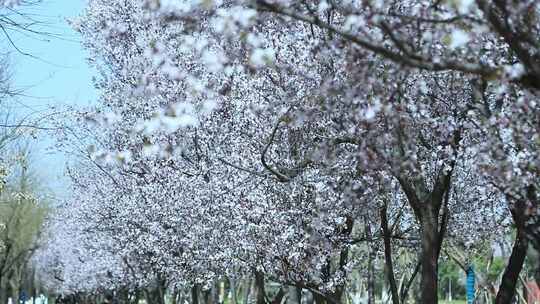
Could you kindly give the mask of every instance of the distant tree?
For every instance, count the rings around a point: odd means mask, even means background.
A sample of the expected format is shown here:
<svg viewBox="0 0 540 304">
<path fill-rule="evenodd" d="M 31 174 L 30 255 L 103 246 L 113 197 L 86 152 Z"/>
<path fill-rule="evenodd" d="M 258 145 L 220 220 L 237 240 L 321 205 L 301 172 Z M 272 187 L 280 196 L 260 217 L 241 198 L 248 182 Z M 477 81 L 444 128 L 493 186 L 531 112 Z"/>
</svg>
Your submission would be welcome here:
<svg viewBox="0 0 540 304">
<path fill-rule="evenodd" d="M 9 295 L 13 299 L 19 299 L 19 291 L 24 278 L 29 270 L 28 264 L 37 247 L 41 229 L 48 209 L 46 202 L 40 195 L 35 180 L 31 175 L 27 164 L 26 155 L 22 154 L 9 169 L 11 173 L 0 195 L 0 240 L 1 244 L 0 251 L 0 303 L 5 304 Z"/>
</svg>

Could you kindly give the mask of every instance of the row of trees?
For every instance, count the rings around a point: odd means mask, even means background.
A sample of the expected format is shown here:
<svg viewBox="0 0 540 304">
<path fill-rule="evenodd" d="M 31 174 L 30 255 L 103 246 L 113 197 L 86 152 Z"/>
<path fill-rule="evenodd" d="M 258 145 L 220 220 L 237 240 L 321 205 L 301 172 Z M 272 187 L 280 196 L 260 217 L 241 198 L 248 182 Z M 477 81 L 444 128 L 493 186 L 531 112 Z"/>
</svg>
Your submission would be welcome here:
<svg viewBox="0 0 540 304">
<path fill-rule="evenodd" d="M 335 1 L 233 0 L 225 1 L 93 0 L 73 26 L 81 33 L 92 64 L 101 72 L 95 84 L 102 93 L 98 107 L 76 114 L 61 140 L 64 148 L 80 156 L 72 165 L 73 197 L 48 224 L 48 239 L 35 261 L 52 288 L 79 296 L 110 293 L 137 300 L 138 290 L 147 290 L 147 302 L 163 303 L 166 294 L 191 289 L 191 302 L 214 301 L 220 283 L 252 278 L 255 303 L 280 303 L 292 287 L 299 301 L 306 290 L 315 303 L 342 303 L 355 290 L 354 277 L 366 278 L 372 285 L 375 271 L 383 273 L 393 304 L 404 303 L 416 293 L 420 303 L 438 303 L 438 260 L 454 247 L 464 251 L 463 268 L 468 264 L 466 256 L 490 247 L 509 233 L 515 233 L 513 246 L 499 284 L 490 291 L 495 303 L 512 303 L 529 247 L 540 250 L 539 191 L 540 85 L 538 1 L 483 0 L 471 1 Z M 414 256 L 408 263 L 399 262 L 404 253 Z M 375 268 L 377 256 L 384 266 Z"/>
</svg>

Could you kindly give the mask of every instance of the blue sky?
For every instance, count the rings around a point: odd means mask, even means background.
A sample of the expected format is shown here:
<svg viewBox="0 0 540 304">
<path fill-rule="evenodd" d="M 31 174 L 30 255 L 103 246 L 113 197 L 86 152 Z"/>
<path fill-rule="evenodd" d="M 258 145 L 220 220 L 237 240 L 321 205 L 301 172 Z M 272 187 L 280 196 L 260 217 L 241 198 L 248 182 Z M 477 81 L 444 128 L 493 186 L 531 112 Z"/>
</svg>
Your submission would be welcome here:
<svg viewBox="0 0 540 304">
<path fill-rule="evenodd" d="M 86 4 L 86 0 L 44 0 L 40 5 L 23 9 L 25 13 L 34 14 L 38 20 L 46 21 L 47 25 L 39 29 L 61 35 L 61 39 L 24 35 L 17 33 L 11 33 L 14 44 L 22 51 L 30 54 L 38 59 L 15 52 L 8 39 L 2 36 L 2 49 L 10 51 L 11 55 L 12 70 L 14 74 L 13 83 L 16 88 L 24 88 L 26 97 L 20 97 L 14 104 L 15 112 L 21 114 L 27 111 L 45 111 L 52 105 L 66 105 L 85 106 L 95 102 L 97 93 L 92 86 L 92 80 L 93 71 L 85 61 L 87 55 L 80 45 L 80 37 L 67 24 L 66 19 L 80 14 Z M 51 189 L 59 195 L 64 194 L 66 182 L 64 175 L 66 156 L 48 149 L 55 141 L 49 136 L 42 134 L 37 141 L 33 143 L 33 160 L 34 168 Z"/>
</svg>

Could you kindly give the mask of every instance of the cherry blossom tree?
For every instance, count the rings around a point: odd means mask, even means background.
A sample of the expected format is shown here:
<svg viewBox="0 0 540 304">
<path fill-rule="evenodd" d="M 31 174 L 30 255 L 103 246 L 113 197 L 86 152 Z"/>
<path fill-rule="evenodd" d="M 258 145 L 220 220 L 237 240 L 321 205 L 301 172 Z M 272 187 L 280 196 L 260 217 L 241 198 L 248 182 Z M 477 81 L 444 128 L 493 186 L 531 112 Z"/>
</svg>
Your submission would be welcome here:
<svg viewBox="0 0 540 304">
<path fill-rule="evenodd" d="M 267 302 L 264 279 L 312 291 L 318 303 L 340 303 L 349 273 L 360 263 L 354 254 L 362 242 L 382 247 L 393 303 L 405 302 L 396 285 L 393 260 L 397 237 L 419 238 L 408 247 L 421 253 L 418 264 L 422 303 L 437 303 L 437 269 L 445 238 L 470 245 L 482 238 L 499 237 L 511 217 L 517 228 L 516 242 L 497 297 L 497 303 L 511 303 L 529 241 L 538 249 L 538 130 L 540 113 L 536 99 L 539 85 L 537 1 L 522 1 L 512 4 L 502 1 L 166 1 L 93 0 L 73 25 L 82 35 L 93 65 L 102 73 L 95 86 L 102 91 L 99 107 L 80 114 L 76 137 L 68 136 L 81 153 L 81 159 L 73 168 L 74 200 L 69 204 L 75 226 L 84 221 L 84 240 L 74 241 L 103 252 L 87 258 L 107 261 L 111 272 L 109 278 L 134 286 L 153 286 L 158 294 L 168 287 L 203 285 L 224 277 L 253 274 L 258 288 L 257 303 Z M 99 289 L 100 283 L 77 287 L 80 277 L 64 273 L 75 285 L 69 289 Z M 367 232 L 366 218 L 376 225 L 382 244 Z M 68 261 L 95 251 L 62 253 Z M 273 300 L 284 296 L 281 289 Z"/>
</svg>

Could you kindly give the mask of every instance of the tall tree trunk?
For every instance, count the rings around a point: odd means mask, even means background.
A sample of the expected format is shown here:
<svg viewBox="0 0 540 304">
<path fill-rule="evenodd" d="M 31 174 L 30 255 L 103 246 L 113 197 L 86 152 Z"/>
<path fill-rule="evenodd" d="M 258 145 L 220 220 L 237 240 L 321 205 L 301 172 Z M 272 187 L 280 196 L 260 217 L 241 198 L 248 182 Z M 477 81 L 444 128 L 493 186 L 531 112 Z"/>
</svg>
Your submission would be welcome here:
<svg viewBox="0 0 540 304">
<path fill-rule="evenodd" d="M 154 303 L 154 300 L 152 295 L 152 291 L 147 288 L 145 288 L 144 291 L 144 293 L 146 301 L 147 304 L 156 304 L 158 303 Z"/>
<path fill-rule="evenodd" d="M 528 242 L 526 232 L 519 228 L 517 229 L 516 238 L 513 247 L 512 252 L 502 278 L 500 287 L 495 300 L 495 304 L 510 304 L 514 298 L 517 282 L 525 260 L 528 246 Z"/>
<path fill-rule="evenodd" d="M 213 295 L 212 297 L 213 289 L 215 288 L 212 288 L 208 290 L 203 290 L 203 298 L 204 296 L 203 303 L 206 304 L 212 304 Z"/>
<path fill-rule="evenodd" d="M 531 219 L 528 207 L 527 200 L 516 200 L 510 209 L 513 220 L 516 226 L 516 235 L 512 251 L 503 275 L 499 289 L 495 301 L 496 304 L 504 304 L 511 303 L 515 295 L 517 282 L 525 260 L 529 243 L 529 240 L 527 236 L 527 222 Z M 535 189 L 528 187 L 528 195 L 530 196 L 534 194 L 534 193 L 529 192 Z M 532 196 L 528 198 L 533 202 Z"/>
<path fill-rule="evenodd" d="M 388 227 L 387 208 L 387 204 L 385 200 L 380 211 L 381 224 L 381 228 L 384 241 L 384 249 L 386 269 L 386 275 L 390 286 L 393 304 L 400 304 L 399 297 L 398 288 L 396 282 L 394 274 L 392 258 L 391 237 L 392 230 L 391 232 Z"/>
<path fill-rule="evenodd" d="M 245 291 L 243 300 L 243 304 L 248 304 L 249 302 L 249 301 L 251 290 L 252 281 L 251 278 L 246 281 L 248 282 L 244 282 L 245 284 Z"/>
<path fill-rule="evenodd" d="M 326 304 L 326 300 L 325 299 L 322 295 L 315 293 L 313 293 L 313 297 L 314 301 L 315 304 Z"/>
<path fill-rule="evenodd" d="M 198 289 L 198 284 L 194 284 L 191 289 L 191 296 L 192 304 L 199 304 Z"/>
<path fill-rule="evenodd" d="M 178 292 L 177 288 L 174 288 L 174 289 L 171 295 L 171 304 L 178 304 L 177 299 L 178 301 L 178 296 L 179 290 Z M 179 303 L 182 304 L 184 303 Z"/>
<path fill-rule="evenodd" d="M 438 297 L 437 293 L 438 289 L 438 274 L 439 240 L 439 232 L 437 215 L 433 213 L 431 208 L 427 207 L 422 217 L 421 237 L 422 239 L 422 254 L 421 277 L 421 288 L 422 292 L 421 299 L 423 304 L 434 304 L 438 303 Z"/>
<path fill-rule="evenodd" d="M 256 270 L 255 275 L 256 297 L 256 304 L 265 304 L 265 286 L 264 277 L 262 273 Z"/>
<path fill-rule="evenodd" d="M 286 300 L 287 291 L 287 287 L 281 286 L 278 291 L 278 292 L 271 301 L 271 304 L 281 304 L 281 303 L 285 297 Z"/>
<path fill-rule="evenodd" d="M 367 289 L 368 299 L 367 304 L 375 304 L 375 280 L 374 276 L 375 274 L 374 267 L 375 251 L 370 247 L 368 247 L 368 251 L 367 280 Z M 365 236 L 367 240 L 371 239 L 372 237 L 371 227 L 369 221 L 367 217 L 364 218 L 365 232 Z"/>
<path fill-rule="evenodd" d="M 160 304 L 165 304 L 165 286 L 160 282 L 156 291 L 157 303 Z"/>
<path fill-rule="evenodd" d="M 347 273 L 345 268 L 349 260 L 349 249 L 346 245 L 345 247 L 341 249 L 338 267 L 338 270 L 343 272 L 341 273 Z M 329 294 L 332 300 L 337 303 L 341 303 L 343 295 L 345 288 L 345 283 L 341 283 L 335 287 L 334 291 Z M 341 232 L 341 236 L 348 238 L 352 232 L 354 221 L 351 216 L 346 216 L 346 226 Z M 329 265 L 330 266 L 330 262 Z"/>
<path fill-rule="evenodd" d="M 32 304 L 36 304 L 36 298 L 38 294 L 36 284 L 36 272 L 34 267 L 32 267 L 31 277 L 30 284 L 30 288 L 32 300 Z"/>
<path fill-rule="evenodd" d="M 19 303 L 20 293 L 20 287 L 19 280 L 16 278 L 12 278 L 10 281 L 11 296 L 12 300 L 12 304 L 17 304 Z"/>
<path fill-rule="evenodd" d="M 373 251 L 370 247 L 368 255 L 368 275 L 367 282 L 368 300 L 367 304 L 375 304 L 375 282 L 374 273 L 375 275 L 374 266 L 374 256 Z"/>
<path fill-rule="evenodd" d="M 406 175 L 396 176 L 400 184 L 402 190 L 405 194 L 409 204 L 413 210 L 416 218 L 421 227 L 422 257 L 421 282 L 420 286 L 421 290 L 421 304 L 434 304 L 438 303 L 437 287 L 438 273 L 438 259 L 443 240 L 446 222 L 448 218 L 448 212 L 447 208 L 450 195 L 451 181 L 452 176 L 455 165 L 455 159 L 448 163 L 451 170 L 441 169 L 431 189 L 429 189 L 428 184 L 425 179 L 420 176 L 416 176 L 412 181 Z M 454 150 L 454 157 L 457 157 L 457 153 L 461 139 L 461 129 L 454 131 L 451 145 Z M 442 206 L 444 209 L 443 220 L 439 231 L 439 216 Z"/>
<path fill-rule="evenodd" d="M 7 304 L 8 301 L 7 286 L 3 281 L 1 277 L 0 280 L 0 304 Z"/>
</svg>

